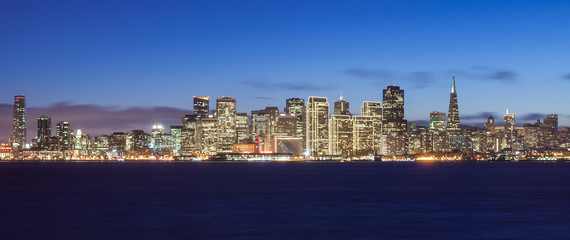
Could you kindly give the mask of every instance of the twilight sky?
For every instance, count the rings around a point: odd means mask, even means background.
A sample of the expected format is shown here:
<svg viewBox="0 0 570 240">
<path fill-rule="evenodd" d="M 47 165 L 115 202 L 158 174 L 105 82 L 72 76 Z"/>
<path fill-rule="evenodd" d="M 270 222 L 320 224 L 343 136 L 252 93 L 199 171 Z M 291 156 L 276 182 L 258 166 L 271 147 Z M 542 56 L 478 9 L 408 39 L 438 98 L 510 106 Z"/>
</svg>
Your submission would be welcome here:
<svg viewBox="0 0 570 240">
<path fill-rule="evenodd" d="M 326 96 L 331 103 L 338 98 L 340 90 L 351 105 L 351 112 L 359 114 L 362 100 L 381 100 L 382 89 L 389 85 L 400 85 L 405 91 L 405 117 L 410 121 L 428 120 L 430 111 L 447 111 L 452 73 L 456 76 L 461 121 L 465 124 L 481 125 L 491 113 L 501 123 L 506 109 L 517 114 L 517 123 L 533 122 L 549 113 L 558 113 L 561 126 L 570 125 L 570 93 L 570 1 L 490 1 L 484 0 L 462 1 L 409 1 L 405 0 L 347 1 L 218 1 L 214 0 L 196 1 L 9 1 L 0 3 L 0 141 L 6 141 L 11 129 L 13 94 L 26 94 L 29 109 L 28 140 L 35 136 L 37 115 L 51 115 L 53 125 L 58 121 L 71 121 L 71 126 L 93 135 L 137 128 L 149 131 L 151 122 L 178 123 L 183 114 L 192 112 L 192 96 L 235 96 L 239 112 L 248 112 L 268 106 L 284 107 L 286 97 Z"/>
</svg>

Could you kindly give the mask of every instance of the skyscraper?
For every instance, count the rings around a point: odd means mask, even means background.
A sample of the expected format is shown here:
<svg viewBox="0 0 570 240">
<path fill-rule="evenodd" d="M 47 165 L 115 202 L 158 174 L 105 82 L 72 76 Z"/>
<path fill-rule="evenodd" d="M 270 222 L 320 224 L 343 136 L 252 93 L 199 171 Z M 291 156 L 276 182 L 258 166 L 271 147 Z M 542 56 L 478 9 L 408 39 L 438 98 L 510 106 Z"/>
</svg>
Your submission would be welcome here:
<svg viewBox="0 0 570 240">
<path fill-rule="evenodd" d="M 401 90 L 399 86 L 389 86 L 383 90 L 383 104 L 382 125 L 383 139 L 380 140 L 381 144 L 381 153 L 389 155 L 402 155 L 406 154 L 407 146 L 407 120 L 404 119 L 404 90 Z"/>
<path fill-rule="evenodd" d="M 509 113 L 507 108 L 506 114 L 504 116 L 504 129 L 507 134 L 512 134 L 515 124 L 515 114 L 513 113 Z"/>
<path fill-rule="evenodd" d="M 404 90 L 401 90 L 399 86 L 389 86 L 383 90 L 383 105 L 384 105 L 382 117 L 383 121 L 383 133 L 402 132 L 406 132 L 407 128 L 407 122 L 404 118 Z"/>
<path fill-rule="evenodd" d="M 245 113 L 237 113 L 236 118 L 236 132 L 237 142 L 238 144 L 245 143 L 253 142 L 251 137 L 250 130 L 250 121 L 249 116 Z"/>
<path fill-rule="evenodd" d="M 334 102 L 334 114 L 339 115 L 351 115 L 350 111 L 349 110 L 349 102 L 343 99 L 343 96 L 341 95 L 340 99 Z"/>
<path fill-rule="evenodd" d="M 305 144 L 306 140 L 305 136 L 306 118 L 306 112 L 305 101 L 304 99 L 296 98 L 288 98 L 290 99 L 286 99 L 286 105 L 284 113 L 287 114 L 292 114 L 296 116 L 297 118 L 296 135 L 297 137 L 302 138 L 303 142 L 304 148 L 306 148 Z"/>
<path fill-rule="evenodd" d="M 38 134 L 37 132 L 38 138 L 38 146 L 40 149 L 47 150 L 49 146 L 48 144 L 49 140 L 51 137 L 51 118 L 47 116 L 41 116 L 37 118 L 38 128 Z"/>
<path fill-rule="evenodd" d="M 59 151 L 64 151 L 71 150 L 71 135 L 70 126 L 69 122 L 62 122 L 64 121 L 57 123 L 56 135 L 58 139 L 59 147 Z"/>
<path fill-rule="evenodd" d="M 375 153 L 376 149 L 374 135 L 374 125 L 376 117 L 370 116 L 353 116 L 353 143 L 354 155 L 358 157 L 367 156 Z"/>
<path fill-rule="evenodd" d="M 264 109 L 251 111 L 252 121 L 251 126 L 252 132 L 252 139 L 258 138 L 259 142 L 258 141 L 259 150 L 263 152 L 266 151 L 271 151 L 272 147 L 270 142 L 271 135 L 275 133 L 277 125 L 277 120 L 279 115 L 279 111 L 277 107 L 267 107 Z"/>
<path fill-rule="evenodd" d="M 233 152 L 233 144 L 235 144 L 237 139 L 236 136 L 236 99 L 229 97 L 224 97 L 216 100 L 216 109 L 218 121 L 217 132 L 218 130 L 218 145 L 217 143 L 218 152 Z"/>
<path fill-rule="evenodd" d="M 451 88 L 450 99 L 448 115 L 447 124 L 447 131 L 450 136 L 456 136 L 461 134 L 460 121 L 458 106 L 457 96 L 455 82 L 455 78 L 453 74 L 452 86 Z"/>
<path fill-rule="evenodd" d="M 374 142 L 373 147 L 376 154 L 380 154 L 380 141 L 382 133 L 382 114 L 383 108 L 381 102 L 369 101 L 364 101 L 361 108 L 361 112 L 362 116 L 373 117 L 374 124 L 373 135 Z"/>
<path fill-rule="evenodd" d="M 209 114 L 209 97 L 198 97 L 194 96 L 193 99 L 193 113 L 198 119 L 203 118 L 207 118 Z"/>
<path fill-rule="evenodd" d="M 351 157 L 353 154 L 353 122 L 351 116 L 342 114 L 338 115 L 334 113 L 331 117 L 329 125 L 330 125 L 330 143 L 329 141 L 330 152 L 328 152 L 332 155 L 339 155 L 345 157 Z"/>
<path fill-rule="evenodd" d="M 315 97 L 311 96 L 308 100 L 307 111 L 307 130 L 306 134 L 307 144 L 306 143 L 307 149 L 311 155 L 316 156 L 321 156 L 328 155 L 329 145 L 329 105 L 326 97 Z"/>
<path fill-rule="evenodd" d="M 24 95 L 14 95 L 13 122 L 13 126 L 12 145 L 17 144 L 21 149 L 26 141 L 26 130 L 27 132 L 26 123 L 26 103 Z"/>
<path fill-rule="evenodd" d="M 430 129 L 435 129 L 441 132 L 446 130 L 446 113 L 444 112 L 439 112 L 435 111 L 430 113 Z"/>
</svg>

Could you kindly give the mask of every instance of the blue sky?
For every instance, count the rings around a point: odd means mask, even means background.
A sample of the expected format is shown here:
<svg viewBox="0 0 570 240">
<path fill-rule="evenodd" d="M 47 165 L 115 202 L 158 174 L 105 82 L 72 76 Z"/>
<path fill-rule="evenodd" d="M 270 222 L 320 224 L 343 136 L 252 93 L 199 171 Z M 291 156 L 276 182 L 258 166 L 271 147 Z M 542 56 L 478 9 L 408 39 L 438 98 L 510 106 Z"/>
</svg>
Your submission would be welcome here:
<svg viewBox="0 0 570 240">
<path fill-rule="evenodd" d="M 351 104 L 351 112 L 359 114 L 361 102 L 365 100 L 381 100 L 382 89 L 389 85 L 400 85 L 405 91 L 405 117 L 410 120 L 427 120 L 431 111 L 447 111 L 452 73 L 456 75 L 460 114 L 465 124 L 481 124 L 489 113 L 500 120 L 506 109 L 517 114 L 517 123 L 535 121 L 537 117 L 551 113 L 560 114 L 560 125 L 570 125 L 570 113 L 568 109 L 570 80 L 570 1 L 405 1 L 211 1 L 3 1 L 0 11 L 0 76 L 3 86 L 0 90 L 0 103 L 12 104 L 14 94 L 26 94 L 29 106 L 38 114 L 51 115 L 54 121 L 66 120 L 66 114 L 56 106 L 90 106 L 118 112 L 135 108 L 148 110 L 168 108 L 190 112 L 194 95 L 215 97 L 230 96 L 237 98 L 238 111 L 245 112 L 270 106 L 283 107 L 287 97 L 326 96 L 330 102 L 338 99 L 340 90 Z M 74 126 L 98 133 L 102 130 L 77 120 Z M 2 120 L 3 132 L 12 129 L 9 115 Z M 35 130 L 35 121 L 31 117 L 28 128 Z M 127 130 L 123 123 L 116 130 Z M 105 130 L 114 129 L 111 121 Z M 152 122 L 165 119 L 148 119 Z"/>
</svg>

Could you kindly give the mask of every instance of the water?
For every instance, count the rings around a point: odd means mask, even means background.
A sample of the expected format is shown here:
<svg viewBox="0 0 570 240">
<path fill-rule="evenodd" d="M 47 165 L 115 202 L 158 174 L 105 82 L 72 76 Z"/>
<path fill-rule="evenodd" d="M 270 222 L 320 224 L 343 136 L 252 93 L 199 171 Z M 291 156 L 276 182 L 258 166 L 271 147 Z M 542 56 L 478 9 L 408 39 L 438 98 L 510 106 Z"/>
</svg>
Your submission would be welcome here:
<svg viewBox="0 0 570 240">
<path fill-rule="evenodd" d="M 570 234 L 570 163 L 304 163 L 232 163 L 228 162 L 170 163 L 5 163 L 0 163 L 0 232 L 3 239 L 265 239 L 567 239 Z"/>
</svg>

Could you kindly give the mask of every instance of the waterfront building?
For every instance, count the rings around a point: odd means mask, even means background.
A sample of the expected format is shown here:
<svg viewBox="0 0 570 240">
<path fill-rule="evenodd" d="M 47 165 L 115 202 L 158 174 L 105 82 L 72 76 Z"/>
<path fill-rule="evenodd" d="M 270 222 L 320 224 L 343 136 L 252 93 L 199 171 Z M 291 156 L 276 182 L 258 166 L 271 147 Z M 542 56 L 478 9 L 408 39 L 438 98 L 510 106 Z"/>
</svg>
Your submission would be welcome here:
<svg viewBox="0 0 570 240">
<path fill-rule="evenodd" d="M 386 136 L 381 142 L 382 146 L 381 147 L 383 153 L 389 155 L 405 155 L 407 148 L 407 120 L 404 119 L 404 91 L 398 86 L 389 86 L 383 90 L 383 102 L 382 125 L 382 133 Z"/>
<path fill-rule="evenodd" d="M 56 135 L 58 139 L 59 151 L 67 151 L 72 149 L 71 142 L 71 134 L 70 123 L 68 122 L 62 121 L 57 123 L 56 128 Z"/>
<path fill-rule="evenodd" d="M 27 128 L 26 125 L 26 100 L 24 95 L 14 95 L 13 116 L 13 132 L 11 142 L 13 147 L 17 149 L 22 149 L 26 141 Z"/>
<path fill-rule="evenodd" d="M 330 121 L 330 138 L 329 143 L 330 151 L 329 149 L 330 155 L 337 155 L 345 157 L 345 158 L 353 156 L 353 133 L 354 135 L 353 126 L 354 128 L 353 121 L 350 115 L 342 115 L 332 114 Z"/>
<path fill-rule="evenodd" d="M 250 121 L 249 116 L 245 113 L 237 113 L 236 118 L 236 133 L 237 141 L 235 141 L 239 144 L 248 143 L 253 143 L 250 131 Z"/>
<path fill-rule="evenodd" d="M 291 114 L 296 116 L 297 118 L 296 132 L 296 136 L 302 139 L 303 144 L 303 148 L 306 148 L 305 143 L 306 139 L 305 135 L 306 121 L 306 112 L 305 101 L 304 99 L 296 98 L 288 98 L 290 99 L 286 99 L 286 105 L 284 111 L 285 114 Z"/>
<path fill-rule="evenodd" d="M 48 150 L 50 146 L 49 145 L 49 141 L 51 137 L 51 118 L 47 116 L 39 116 L 37 120 L 38 127 L 37 131 L 38 131 L 37 135 L 38 145 L 39 149 L 44 150 Z"/>
<path fill-rule="evenodd" d="M 258 138 L 259 142 L 259 151 L 263 152 L 267 152 L 272 151 L 271 142 L 271 137 L 276 131 L 277 124 L 277 120 L 279 115 L 279 111 L 277 107 L 266 107 L 265 109 L 259 110 L 255 110 L 251 112 L 252 119 L 251 128 L 252 139 Z"/>
<path fill-rule="evenodd" d="M 216 110 L 218 122 L 217 128 L 218 134 L 217 143 L 217 152 L 225 152 L 229 153 L 233 151 L 233 144 L 236 143 L 236 99 L 229 97 L 224 97 L 216 99 Z"/>
<path fill-rule="evenodd" d="M 323 156 L 328 155 L 329 145 L 329 105 L 326 97 L 316 97 L 312 96 L 308 98 L 307 111 L 307 121 L 306 136 L 307 142 L 306 146 L 309 154 L 313 156 Z"/>
<path fill-rule="evenodd" d="M 375 138 L 375 124 L 379 117 L 371 116 L 353 116 L 352 120 L 353 124 L 353 155 L 356 157 L 362 157 L 369 156 L 375 154 L 377 150 Z"/>
</svg>

